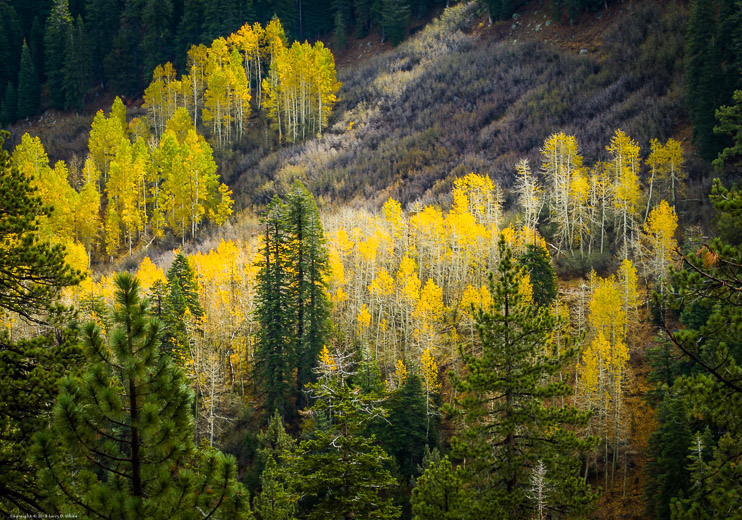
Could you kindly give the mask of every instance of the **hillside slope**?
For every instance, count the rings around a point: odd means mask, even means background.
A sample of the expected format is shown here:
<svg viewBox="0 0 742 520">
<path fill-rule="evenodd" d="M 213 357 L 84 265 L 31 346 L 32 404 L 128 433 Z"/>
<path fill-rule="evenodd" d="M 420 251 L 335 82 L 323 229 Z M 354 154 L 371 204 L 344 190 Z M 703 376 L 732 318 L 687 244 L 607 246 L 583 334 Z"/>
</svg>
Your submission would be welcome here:
<svg viewBox="0 0 742 520">
<path fill-rule="evenodd" d="M 624 11 L 610 23 L 599 25 L 607 30 L 587 53 L 574 50 L 584 44 L 570 37 L 570 30 L 563 26 L 549 28 L 557 42 L 540 39 L 546 27 L 536 30 L 535 20 L 544 16 L 531 10 L 523 17 L 486 27 L 472 3 L 455 6 L 397 48 L 338 71 L 342 85 L 333 125 L 321 139 L 267 153 L 267 143 L 233 159 L 224 171 L 241 207 L 264 204 L 275 192 L 282 193 L 295 177 L 304 181 L 323 202 L 378 205 L 391 195 L 406 204 L 418 199 L 427 204 L 446 197 L 452 179 L 470 171 L 489 175 L 504 186 L 511 185 L 515 161 L 525 157 L 537 162 L 539 149 L 547 135 L 560 131 L 576 135 L 587 164 L 599 160 L 612 133 L 620 127 L 647 150 L 650 138 L 667 139 L 685 122 L 680 88 L 685 12 L 676 4 L 634 2 L 611 9 Z M 589 24 L 580 29 L 595 40 L 595 28 Z M 594 14 L 585 17 L 598 20 Z"/>
</svg>

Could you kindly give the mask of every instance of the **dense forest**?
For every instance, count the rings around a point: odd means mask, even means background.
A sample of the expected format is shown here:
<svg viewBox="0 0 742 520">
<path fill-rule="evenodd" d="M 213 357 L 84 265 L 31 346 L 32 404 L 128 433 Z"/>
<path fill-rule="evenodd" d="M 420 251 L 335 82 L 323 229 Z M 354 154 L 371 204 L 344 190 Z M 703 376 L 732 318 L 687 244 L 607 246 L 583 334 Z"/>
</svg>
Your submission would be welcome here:
<svg viewBox="0 0 742 520">
<path fill-rule="evenodd" d="M 393 0 L 365 1 L 40 0 L 0 2 L 0 124 L 0 199 L 0 517 L 71 516 L 80 518 L 367 519 L 597 518 L 742 519 L 742 356 L 740 303 L 742 254 L 742 1 L 657 2 L 575 0 L 448 2 Z"/>
</svg>

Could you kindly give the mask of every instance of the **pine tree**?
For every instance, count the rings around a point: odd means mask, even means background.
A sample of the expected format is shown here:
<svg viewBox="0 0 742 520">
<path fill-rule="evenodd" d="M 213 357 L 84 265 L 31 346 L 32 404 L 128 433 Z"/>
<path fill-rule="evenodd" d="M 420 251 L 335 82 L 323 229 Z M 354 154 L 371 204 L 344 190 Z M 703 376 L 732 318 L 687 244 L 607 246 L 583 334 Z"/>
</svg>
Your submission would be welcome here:
<svg viewBox="0 0 742 520">
<path fill-rule="evenodd" d="M 439 455 L 436 460 L 431 460 L 421 476 L 417 478 L 412 493 L 411 501 L 413 520 L 462 520 L 465 516 L 468 502 L 466 496 L 466 491 L 462 480 L 461 467 L 454 468 L 447 455 L 442 460 Z"/>
<path fill-rule="evenodd" d="M 47 19 L 44 40 L 45 71 L 50 98 L 53 106 L 59 109 L 63 109 L 65 104 L 64 69 L 68 33 L 72 30 L 73 20 L 68 8 L 68 0 L 54 0 L 51 11 Z"/>
<path fill-rule="evenodd" d="M 549 307 L 558 298 L 556 274 L 553 267 L 547 250 L 539 245 L 529 244 L 526 248 L 526 252 L 517 259 L 526 269 L 529 274 L 530 282 L 533 288 L 533 299 L 536 304 L 543 307 Z"/>
<path fill-rule="evenodd" d="M 305 428 L 310 429 L 314 425 L 309 438 L 301 442 L 294 452 L 287 456 L 289 486 L 295 498 L 299 500 L 299 508 L 309 508 L 307 515 L 301 515 L 309 520 L 323 520 L 329 518 L 373 518 L 381 520 L 399 518 L 400 510 L 383 493 L 395 486 L 395 481 L 384 465 L 390 458 L 374 441 L 374 437 L 368 438 L 362 434 L 370 421 L 385 413 L 378 405 L 376 396 L 361 393 L 360 389 L 352 387 L 347 381 L 348 372 L 340 360 L 335 360 L 324 348 L 320 370 L 324 374 L 318 383 L 308 385 L 316 400 L 307 417 Z"/>
<path fill-rule="evenodd" d="M 296 344 L 292 347 L 296 356 L 297 379 L 296 386 L 296 401 L 298 410 L 304 408 L 304 386 L 314 380 L 313 371 L 321 348 L 325 344 L 329 329 L 330 302 L 327 296 L 328 255 L 325 245 L 324 233 L 316 204 L 313 197 L 298 180 L 286 196 L 286 221 L 289 238 L 289 260 L 294 277 L 291 283 L 291 289 L 294 312 Z"/>
<path fill-rule="evenodd" d="M 410 15 L 410 8 L 407 0 L 383 0 L 381 3 L 381 23 L 383 38 L 387 40 L 394 46 L 398 45 L 403 40 L 405 36 Z"/>
<path fill-rule="evenodd" d="M 739 483 L 740 454 L 742 450 L 742 425 L 739 420 L 739 414 L 730 412 L 742 398 L 742 344 L 739 340 L 742 321 L 740 275 L 742 252 L 740 248 L 716 238 L 698 254 L 681 256 L 687 268 L 673 275 L 672 285 L 677 291 L 666 295 L 666 307 L 679 315 L 689 301 L 696 307 L 686 314 L 686 328 L 678 329 L 670 314 L 663 319 L 662 326 L 665 336 L 691 363 L 691 373 L 676 379 L 672 389 L 684 399 L 686 407 L 694 412 L 694 419 L 718 433 L 710 440 L 704 440 L 703 447 L 708 456 L 698 456 L 694 462 L 691 477 L 691 489 L 687 496 L 674 502 L 671 506 L 673 519 L 734 517 L 742 500 Z M 739 227 L 742 196 L 737 190 L 726 190 L 717 178 L 714 183 L 711 199 L 718 212 L 729 217 L 735 226 Z"/>
<path fill-rule="evenodd" d="M 263 244 L 257 282 L 257 320 L 260 326 L 256 342 L 254 374 L 265 396 L 265 406 L 269 413 L 276 411 L 284 418 L 291 414 L 290 396 L 293 390 L 292 371 L 292 343 L 295 337 L 295 322 L 291 319 L 293 308 L 290 290 L 291 283 L 289 237 L 285 227 L 286 215 L 286 207 L 276 195 L 269 205 L 263 223 L 264 227 Z"/>
<path fill-rule="evenodd" d="M 575 353 L 570 344 L 556 348 L 552 332 L 565 325 L 548 309 L 535 307 L 524 300 L 520 289 L 522 270 L 513 261 L 512 252 L 501 237 L 499 246 L 501 258 L 496 276 L 490 275 L 490 291 L 494 299 L 486 309 L 480 308 L 474 314 L 481 343 L 481 356 L 470 355 L 471 347 L 461 346 L 460 351 L 465 367 L 464 376 L 452 378 L 452 385 L 460 394 L 453 411 L 463 419 L 463 430 L 452 442 L 454 457 L 465 459 L 464 480 L 473 492 L 472 515 L 481 518 L 525 518 L 534 508 L 527 495 L 530 474 L 540 460 L 545 464 L 548 483 L 551 489 L 547 510 L 578 512 L 588 507 L 596 497 L 579 474 L 581 466 L 580 456 L 596 444 L 594 439 L 580 440 L 568 426 L 586 424 L 590 414 L 580 413 L 573 407 L 559 405 L 559 400 L 551 400 L 552 406 L 545 405 L 552 397 L 568 396 L 572 390 L 556 376 Z"/>
<path fill-rule="evenodd" d="M 24 39 L 21 56 L 20 70 L 18 76 L 18 98 L 17 96 L 18 109 L 15 115 L 20 119 L 35 115 L 39 111 L 40 95 L 40 89 L 38 77 L 33 62 L 29 48 Z"/>
<path fill-rule="evenodd" d="M 183 362 L 190 357 L 190 346 L 193 340 L 192 336 L 198 332 L 204 312 L 199 300 L 196 280 L 194 271 L 187 257 L 179 252 L 175 257 L 171 266 L 167 272 L 167 289 L 163 307 L 162 319 L 166 327 L 162 345 L 163 351 L 169 353 L 177 360 Z"/>
<path fill-rule="evenodd" d="M 7 125 L 17 121 L 17 104 L 18 106 L 16 91 L 12 82 L 8 81 L 0 107 L 0 125 Z"/>
<path fill-rule="evenodd" d="M 685 54 L 687 62 L 685 83 L 686 99 L 693 128 L 693 138 L 701 156 L 708 160 L 713 160 L 720 150 L 720 141 L 713 133 L 715 109 L 724 101 L 720 87 L 723 83 L 715 10 L 712 0 L 694 0 L 691 4 L 686 41 Z"/>
<path fill-rule="evenodd" d="M 645 491 L 647 513 L 660 520 L 671 520 L 670 505 L 672 499 L 685 495 L 690 486 L 690 475 L 686 468 L 687 463 L 686 458 L 687 451 L 692 439 L 692 435 L 683 399 L 666 394 L 660 406 L 658 413 L 659 426 L 652 435 L 649 442 L 649 460 L 645 469 L 647 484 Z"/>
<path fill-rule="evenodd" d="M 115 0 L 85 0 L 85 21 L 88 33 L 89 52 L 93 66 L 94 81 L 103 86 L 106 82 L 106 77 L 104 73 L 104 59 L 112 49 L 113 41 L 119 22 L 119 2 Z"/>
<path fill-rule="evenodd" d="M 4 244 L 0 251 L 0 310 L 4 313 L 14 313 L 36 323 L 44 334 L 36 338 L 14 341 L 5 327 L 0 335 L 0 438 L 3 448 L 0 452 L 0 516 L 36 513 L 43 510 L 33 468 L 28 458 L 33 432 L 39 431 L 48 420 L 50 405 L 58 390 L 59 378 L 80 365 L 81 353 L 74 340 L 74 335 L 43 325 L 64 319 L 56 302 L 64 286 L 76 285 L 81 276 L 65 263 L 64 247 L 40 241 L 38 233 L 39 217 L 50 213 L 50 209 L 43 205 L 28 177 L 11 165 L 9 155 L 1 148 L 8 132 L 0 132 L 0 240 Z"/>
<path fill-rule="evenodd" d="M 83 335 L 90 366 L 81 377 L 68 377 L 63 380 L 49 430 L 37 434 L 34 458 L 41 468 L 40 478 L 47 491 L 47 504 L 56 514 L 74 514 L 90 518 L 196 518 L 215 514 L 232 518 L 250 518 L 247 495 L 237 481 L 235 459 L 212 449 L 196 450 L 192 443 L 193 423 L 191 412 L 192 397 L 183 374 L 167 356 L 160 356 L 158 348 L 162 329 L 160 322 L 150 316 L 147 301 L 140 299 L 138 281 L 129 274 L 119 274 L 114 279 L 116 303 L 112 314 L 114 327 L 107 339 L 93 322 L 84 326 Z"/>
<path fill-rule="evenodd" d="M 81 111 L 85 109 L 85 98 L 92 81 L 92 66 L 85 27 L 82 19 L 79 15 L 74 25 L 68 32 L 65 50 L 65 61 L 63 69 L 65 104 L 65 109 Z"/>
<path fill-rule="evenodd" d="M 147 75 L 158 66 L 172 59 L 173 49 L 173 38 L 170 30 L 171 20 L 173 16 L 173 4 L 171 0 L 147 0 L 142 11 L 143 37 L 142 45 L 144 74 Z"/>
<path fill-rule="evenodd" d="M 414 374 L 405 378 L 403 384 L 393 391 L 384 405 L 388 413 L 386 420 L 379 429 L 379 438 L 386 452 L 395 458 L 399 468 L 401 485 L 407 485 L 416 474 L 418 467 L 422 461 L 426 448 L 433 447 L 434 443 L 429 439 L 426 431 L 427 421 L 425 402 L 425 398 L 420 377 Z"/>
</svg>

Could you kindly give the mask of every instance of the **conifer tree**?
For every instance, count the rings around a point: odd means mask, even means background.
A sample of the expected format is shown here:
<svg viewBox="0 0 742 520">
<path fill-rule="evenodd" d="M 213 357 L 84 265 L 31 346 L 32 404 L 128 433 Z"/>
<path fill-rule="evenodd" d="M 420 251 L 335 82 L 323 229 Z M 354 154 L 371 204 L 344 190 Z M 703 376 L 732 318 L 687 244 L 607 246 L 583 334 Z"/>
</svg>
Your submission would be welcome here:
<svg viewBox="0 0 742 520">
<path fill-rule="evenodd" d="M 94 81 L 101 85 L 105 85 L 106 79 L 104 72 L 104 59 L 111 50 L 119 21 L 119 3 L 115 0 L 85 0 L 85 19 L 88 35 L 89 51 L 93 68 Z"/>
<path fill-rule="evenodd" d="M 17 117 L 20 119 L 35 115 L 39 111 L 40 95 L 40 89 L 38 76 L 31 55 L 29 48 L 24 39 L 21 56 L 20 70 L 18 76 Z"/>
<path fill-rule="evenodd" d="M 7 125 L 16 121 L 17 117 L 17 104 L 18 106 L 16 91 L 12 82 L 8 81 L 0 107 L 0 125 Z"/>
<path fill-rule="evenodd" d="M 490 277 L 491 304 L 474 312 L 481 345 L 481 356 L 470 354 L 472 348 L 460 347 L 465 367 L 464 376 L 452 378 L 452 385 L 460 394 L 453 411 L 463 420 L 463 430 L 452 442 L 454 456 L 466 460 L 463 477 L 473 494 L 470 514 L 478 518 L 526 518 L 536 506 L 527 497 L 530 475 L 540 460 L 546 466 L 546 479 L 552 489 L 546 510 L 579 512 L 590 506 L 595 496 L 579 474 L 581 466 L 580 456 L 594 445 L 594 439 L 580 440 L 568 426 L 586 424 L 590 416 L 555 400 L 551 406 L 545 405 L 549 398 L 569 395 L 571 391 L 564 382 L 553 378 L 575 354 L 570 344 L 556 349 L 552 332 L 565 325 L 548 309 L 535 307 L 527 302 L 519 289 L 523 270 L 513 262 L 512 252 L 501 237 L 499 246 L 501 257 L 497 274 Z"/>
<path fill-rule="evenodd" d="M 198 323 L 205 313 L 200 303 L 198 296 L 197 284 L 194 271 L 187 257 L 179 252 L 175 257 L 171 266 L 167 272 L 167 291 L 164 301 L 162 318 L 167 330 L 163 340 L 163 351 L 171 354 L 177 360 L 187 359 L 194 329 L 189 330 L 189 324 L 192 328 L 194 323 Z"/>
<path fill-rule="evenodd" d="M 290 290 L 291 276 L 289 267 L 290 263 L 289 237 L 285 227 L 286 215 L 286 207 L 276 195 L 269 205 L 263 223 L 264 227 L 263 240 L 257 285 L 257 320 L 260 326 L 256 341 L 255 364 L 254 370 L 257 381 L 265 396 L 265 407 L 270 412 L 277 411 L 284 418 L 291 413 L 290 395 L 294 385 L 291 380 L 292 364 L 291 346 L 295 335 L 295 323 L 290 317 L 293 312 Z"/>
<path fill-rule="evenodd" d="M 372 518 L 383 520 L 399 518 L 400 511 L 384 493 L 395 485 L 395 480 L 384 466 L 390 457 L 370 438 L 365 437 L 363 433 L 370 421 L 385 414 L 374 395 L 362 394 L 359 388 L 354 388 L 346 379 L 349 374 L 342 362 L 333 358 L 325 346 L 321 355 L 320 370 L 323 374 L 319 382 L 308 386 L 316 400 L 309 413 L 306 426 L 315 425 L 309 438 L 301 442 L 294 452 L 287 456 L 289 486 L 301 509 L 310 509 L 300 517 L 310 520 L 322 520 L 330 518 Z"/>
<path fill-rule="evenodd" d="M 115 276 L 115 304 L 112 314 L 114 327 L 106 338 L 96 324 L 90 323 L 83 327 L 84 341 L 90 365 L 81 377 L 68 377 L 63 380 L 49 430 L 37 434 L 34 458 L 41 468 L 40 479 L 47 492 L 47 506 L 57 514 L 74 514 L 88 518 L 171 518 L 194 519 L 215 515 L 232 518 L 250 518 L 247 494 L 237 481 L 235 460 L 212 449 L 196 450 L 192 443 L 193 423 L 191 412 L 192 397 L 183 374 L 167 356 L 160 356 L 158 347 L 162 330 L 160 322 L 150 316 L 147 301 L 140 298 L 138 281 L 128 273 Z"/>
<path fill-rule="evenodd" d="M 28 456 L 33 433 L 40 430 L 48 420 L 50 405 L 57 393 L 59 380 L 63 375 L 79 366 L 82 355 L 72 335 L 47 332 L 36 338 L 15 342 L 4 327 L 0 337 L 0 445 L 0 517 L 15 514 L 34 514 L 42 510 L 41 499 Z M 8 132 L 0 132 L 0 240 L 3 244 L 0 253 L 0 312 L 17 314 L 40 325 L 61 317 L 56 301 L 63 287 L 74 285 L 80 280 L 80 275 L 65 263 L 64 247 L 40 241 L 38 232 L 40 215 L 49 215 L 50 209 L 43 205 L 28 177 L 11 165 L 9 155 L 1 148 Z"/>
<path fill-rule="evenodd" d="M 438 455 L 437 460 L 433 459 L 425 469 L 423 474 L 417 478 L 412 493 L 411 501 L 413 520 L 462 520 L 465 516 L 467 507 L 466 492 L 462 481 L 461 468 L 453 466 L 448 456 L 441 459 Z"/>
<path fill-rule="evenodd" d="M 73 20 L 69 10 L 68 0 L 54 0 L 51 10 L 46 22 L 44 41 L 45 70 L 51 103 L 56 108 L 63 109 L 65 104 L 64 73 L 66 45 L 69 31 L 72 30 Z"/>
<path fill-rule="evenodd" d="M 330 304 L 327 294 L 328 255 L 325 245 L 324 233 L 316 204 L 313 197 L 298 180 L 286 196 L 287 230 L 289 237 L 291 271 L 293 275 L 291 289 L 294 311 L 296 345 L 292 347 L 296 356 L 297 377 L 296 388 L 296 401 L 298 410 L 304 408 L 304 386 L 313 380 L 313 372 L 320 350 L 325 343 L 329 329 Z"/>
<path fill-rule="evenodd" d="M 71 26 L 66 38 L 65 55 L 65 60 L 63 68 L 63 85 L 65 100 L 64 104 L 66 109 L 81 111 L 85 109 L 85 98 L 92 79 L 92 65 L 85 26 L 81 17 L 79 15 L 73 27 Z"/>
</svg>

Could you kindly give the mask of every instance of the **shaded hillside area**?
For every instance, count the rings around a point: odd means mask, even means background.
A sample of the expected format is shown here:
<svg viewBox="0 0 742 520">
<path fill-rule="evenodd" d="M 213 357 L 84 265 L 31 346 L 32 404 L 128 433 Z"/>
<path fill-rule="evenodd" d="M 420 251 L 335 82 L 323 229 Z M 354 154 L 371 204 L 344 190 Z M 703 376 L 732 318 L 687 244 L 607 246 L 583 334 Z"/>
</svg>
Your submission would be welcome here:
<svg viewBox="0 0 742 520">
<path fill-rule="evenodd" d="M 333 125 L 323 138 L 265 154 L 268 143 L 226 163 L 223 172 L 241 207 L 262 206 L 276 193 L 283 193 L 295 178 L 302 179 L 323 202 L 378 205 L 391 195 L 406 204 L 419 199 L 425 203 L 444 202 L 453 179 L 471 171 L 489 175 L 506 187 L 512 183 L 515 161 L 528 157 L 537 166 L 539 149 L 547 135 L 559 131 L 576 135 L 587 165 L 603 158 L 605 145 L 618 127 L 634 138 L 647 151 L 650 138 L 667 139 L 685 123 L 681 88 L 685 12 L 676 4 L 665 6 L 650 2 L 634 2 L 603 37 L 600 52 L 581 53 L 540 40 L 516 41 L 509 34 L 525 20 L 501 22 L 485 29 L 472 4 L 456 6 L 396 49 L 339 71 L 342 87 Z"/>
</svg>

